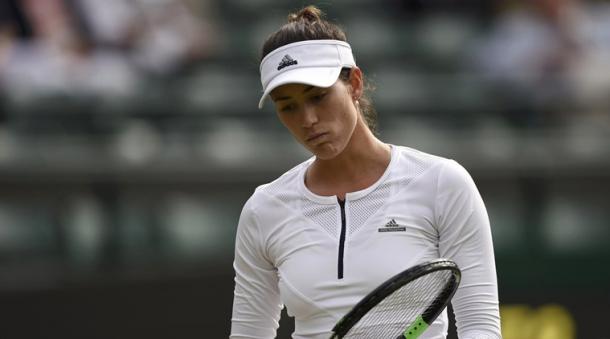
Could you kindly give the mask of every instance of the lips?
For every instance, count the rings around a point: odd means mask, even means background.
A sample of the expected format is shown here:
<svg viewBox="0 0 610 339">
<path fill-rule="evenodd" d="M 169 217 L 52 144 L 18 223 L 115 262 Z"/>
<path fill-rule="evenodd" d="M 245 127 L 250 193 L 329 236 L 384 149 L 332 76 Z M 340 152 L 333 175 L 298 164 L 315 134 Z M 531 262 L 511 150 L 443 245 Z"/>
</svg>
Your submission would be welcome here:
<svg viewBox="0 0 610 339">
<path fill-rule="evenodd" d="M 321 132 L 319 133 L 315 133 L 309 134 L 306 140 L 308 142 L 314 142 L 320 138 L 321 137 L 327 134 L 326 132 Z"/>
</svg>

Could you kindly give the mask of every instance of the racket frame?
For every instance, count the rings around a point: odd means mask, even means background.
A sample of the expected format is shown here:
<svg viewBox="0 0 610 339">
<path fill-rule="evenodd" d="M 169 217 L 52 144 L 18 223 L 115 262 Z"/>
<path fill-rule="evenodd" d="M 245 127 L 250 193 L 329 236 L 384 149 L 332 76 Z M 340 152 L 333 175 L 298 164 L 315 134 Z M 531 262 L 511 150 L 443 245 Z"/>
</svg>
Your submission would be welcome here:
<svg viewBox="0 0 610 339">
<path fill-rule="evenodd" d="M 461 272 L 457 265 L 451 260 L 440 258 L 442 259 L 436 259 L 411 267 L 392 277 L 383 283 L 367 295 L 357 304 L 333 327 L 331 339 L 343 337 L 369 311 L 387 297 L 403 286 L 427 274 L 441 270 L 448 270 L 452 272 L 451 278 L 447 282 L 443 290 L 420 316 L 416 320 L 425 321 L 424 329 L 420 327 L 415 331 L 415 323 L 405 329 L 405 332 L 397 338 L 417 338 L 438 316 L 446 307 L 457 290 L 461 279 Z M 407 336 L 410 329 L 414 336 Z"/>
</svg>

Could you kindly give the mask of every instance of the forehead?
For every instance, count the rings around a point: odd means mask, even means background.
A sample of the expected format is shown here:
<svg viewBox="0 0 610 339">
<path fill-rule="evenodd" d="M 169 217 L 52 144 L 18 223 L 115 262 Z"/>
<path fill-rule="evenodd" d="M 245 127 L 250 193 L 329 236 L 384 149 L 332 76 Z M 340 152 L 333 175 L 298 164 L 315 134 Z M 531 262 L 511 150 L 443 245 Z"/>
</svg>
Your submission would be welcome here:
<svg viewBox="0 0 610 339">
<path fill-rule="evenodd" d="M 286 84 L 278 87 L 271 91 L 270 96 L 274 99 L 278 97 L 294 96 L 299 95 L 317 88 L 319 87 L 304 84 L 293 83 L 289 84 Z"/>
<path fill-rule="evenodd" d="M 279 86 L 269 93 L 273 100 L 277 100 L 279 98 L 284 98 L 297 97 L 304 94 L 321 89 L 326 89 L 323 87 L 311 86 L 311 85 L 295 83 L 292 83 Z M 336 81 L 333 85 L 327 88 L 332 88 L 336 86 L 339 81 Z"/>
</svg>

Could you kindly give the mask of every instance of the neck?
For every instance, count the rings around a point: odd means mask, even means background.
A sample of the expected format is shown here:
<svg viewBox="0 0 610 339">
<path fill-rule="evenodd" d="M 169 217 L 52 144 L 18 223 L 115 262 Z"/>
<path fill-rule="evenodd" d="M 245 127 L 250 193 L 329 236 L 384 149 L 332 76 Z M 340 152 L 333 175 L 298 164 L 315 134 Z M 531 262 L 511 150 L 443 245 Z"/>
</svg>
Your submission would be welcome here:
<svg viewBox="0 0 610 339">
<path fill-rule="evenodd" d="M 346 193 L 364 189 L 375 183 L 383 174 L 389 164 L 391 156 L 390 147 L 377 139 L 363 122 L 359 122 L 350 141 L 343 152 L 336 157 L 328 160 L 316 159 L 309 169 L 306 176 L 306 186 L 315 193 L 322 195 L 336 195 L 343 200 Z"/>
</svg>

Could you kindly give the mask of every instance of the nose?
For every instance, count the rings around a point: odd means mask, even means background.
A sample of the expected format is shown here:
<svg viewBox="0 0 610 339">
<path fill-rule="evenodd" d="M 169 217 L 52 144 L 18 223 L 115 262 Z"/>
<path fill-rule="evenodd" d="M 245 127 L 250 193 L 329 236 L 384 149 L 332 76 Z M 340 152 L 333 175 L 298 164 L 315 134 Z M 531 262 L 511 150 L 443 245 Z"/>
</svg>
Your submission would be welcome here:
<svg viewBox="0 0 610 339">
<path fill-rule="evenodd" d="M 314 125 L 314 124 L 318 122 L 318 116 L 315 108 L 310 105 L 306 105 L 303 109 L 302 116 L 302 123 L 303 127 L 310 127 Z"/>
</svg>

